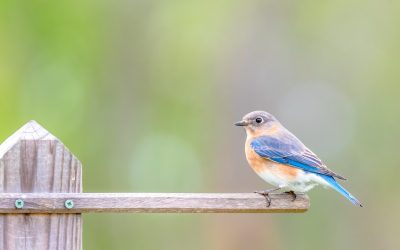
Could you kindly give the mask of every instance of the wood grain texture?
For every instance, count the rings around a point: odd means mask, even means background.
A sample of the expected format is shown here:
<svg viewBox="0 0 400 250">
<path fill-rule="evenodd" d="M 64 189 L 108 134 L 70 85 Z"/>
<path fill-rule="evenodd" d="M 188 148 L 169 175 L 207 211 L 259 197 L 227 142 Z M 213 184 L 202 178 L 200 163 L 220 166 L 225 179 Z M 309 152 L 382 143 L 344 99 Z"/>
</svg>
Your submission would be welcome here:
<svg viewBox="0 0 400 250">
<path fill-rule="evenodd" d="M 68 193 L 81 192 L 81 164 L 59 140 L 34 121 L 31 121 L 24 126 L 4 142 L 0 147 L 0 194 L 15 193 L 60 193 Z M 1 214 L 0 219 L 0 249 L 9 250 L 36 249 L 41 250 L 52 249 L 81 249 L 82 222 L 80 214 Z"/>
<path fill-rule="evenodd" d="M 292 196 L 287 194 L 270 194 L 272 200 L 271 205 L 267 207 L 266 199 L 259 194 L 249 193 L 68 193 L 36 193 L 23 195 L 19 194 L 4 193 L 0 195 L 0 213 L 80 213 L 103 212 L 121 212 L 144 213 L 272 213 L 305 212 L 309 207 L 309 198 L 305 195 L 298 195 L 295 201 L 292 201 Z M 23 209 L 16 209 L 14 203 L 16 199 L 24 199 L 25 205 Z M 64 204 L 67 199 L 73 200 L 74 204 L 74 208 L 70 209 L 65 209 Z"/>
</svg>

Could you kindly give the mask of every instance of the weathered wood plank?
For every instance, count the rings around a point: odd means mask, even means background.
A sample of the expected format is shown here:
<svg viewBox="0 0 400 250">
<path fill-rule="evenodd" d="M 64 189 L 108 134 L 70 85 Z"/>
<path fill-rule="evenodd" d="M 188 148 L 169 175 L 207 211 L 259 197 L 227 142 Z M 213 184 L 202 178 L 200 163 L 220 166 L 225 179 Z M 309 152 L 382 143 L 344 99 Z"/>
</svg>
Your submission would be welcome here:
<svg viewBox="0 0 400 250">
<path fill-rule="evenodd" d="M 0 147 L 0 194 L 15 193 L 58 193 L 81 192 L 81 164 L 59 140 L 32 120 L 24 126 L 4 142 Z M 36 249 L 41 250 L 52 249 L 81 249 L 81 235 L 82 226 L 81 215 L 77 214 L 1 214 L 0 219 L 0 249 L 9 250 Z"/>
<path fill-rule="evenodd" d="M 48 193 L 18 194 L 4 193 L 0 195 L 0 213 L 82 213 L 105 212 L 159 213 L 273 213 L 305 212 L 309 207 L 309 198 L 305 195 L 298 195 L 295 201 L 292 201 L 292 196 L 287 194 L 270 194 L 272 200 L 271 205 L 267 207 L 265 198 L 257 194 L 251 193 Z M 21 209 L 15 209 L 15 202 L 18 198 L 25 201 L 25 206 Z M 65 208 L 65 200 L 72 200 L 75 206 L 71 209 Z"/>
</svg>

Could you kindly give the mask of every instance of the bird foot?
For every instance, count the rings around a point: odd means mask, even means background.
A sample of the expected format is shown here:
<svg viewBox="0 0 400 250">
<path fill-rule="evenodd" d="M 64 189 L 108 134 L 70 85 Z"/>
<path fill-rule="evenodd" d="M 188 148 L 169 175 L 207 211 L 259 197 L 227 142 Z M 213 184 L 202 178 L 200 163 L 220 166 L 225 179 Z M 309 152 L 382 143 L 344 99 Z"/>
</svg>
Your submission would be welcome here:
<svg viewBox="0 0 400 250">
<path fill-rule="evenodd" d="M 297 194 L 293 191 L 288 191 L 284 193 L 286 193 L 292 195 L 292 202 L 294 202 L 296 200 L 297 196 Z"/>
<path fill-rule="evenodd" d="M 281 188 L 276 188 L 274 189 L 266 190 L 258 191 L 254 191 L 254 193 L 262 195 L 266 200 L 266 207 L 270 207 L 272 201 L 270 197 L 269 198 L 269 193 L 279 190 Z"/>
</svg>

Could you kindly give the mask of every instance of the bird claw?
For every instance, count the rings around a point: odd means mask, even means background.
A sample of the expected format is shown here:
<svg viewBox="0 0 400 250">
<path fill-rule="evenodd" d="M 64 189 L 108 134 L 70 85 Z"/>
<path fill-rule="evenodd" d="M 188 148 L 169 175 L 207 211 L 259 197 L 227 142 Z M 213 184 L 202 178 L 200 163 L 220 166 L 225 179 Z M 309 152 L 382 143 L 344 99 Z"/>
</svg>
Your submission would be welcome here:
<svg viewBox="0 0 400 250">
<path fill-rule="evenodd" d="M 269 193 L 264 191 L 254 191 L 254 193 L 262 195 L 266 200 L 266 207 L 270 207 L 271 203 L 271 198 L 269 197 Z"/>
<path fill-rule="evenodd" d="M 288 191 L 284 193 L 286 193 L 292 195 L 293 199 L 292 197 L 292 202 L 294 202 L 296 200 L 297 196 L 297 194 L 293 191 Z"/>
<path fill-rule="evenodd" d="M 269 198 L 269 193 L 271 193 L 271 192 L 279 190 L 281 188 L 277 188 L 273 189 L 260 191 L 255 191 L 253 192 L 261 195 L 265 198 L 267 203 L 266 206 L 266 207 L 270 207 L 272 201 L 270 197 Z"/>
</svg>

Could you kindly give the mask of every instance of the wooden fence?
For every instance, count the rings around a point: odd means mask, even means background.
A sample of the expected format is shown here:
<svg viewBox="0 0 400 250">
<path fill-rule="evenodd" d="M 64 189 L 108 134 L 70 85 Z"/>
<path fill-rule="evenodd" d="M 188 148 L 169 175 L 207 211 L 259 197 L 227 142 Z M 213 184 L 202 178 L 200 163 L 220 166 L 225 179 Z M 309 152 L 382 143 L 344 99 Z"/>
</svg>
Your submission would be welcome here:
<svg viewBox="0 0 400 250">
<path fill-rule="evenodd" d="M 82 193 L 82 164 L 59 140 L 34 121 L 30 121 L 0 145 L 0 249 L 8 250 L 33 249 L 43 250 L 66 249 L 77 250 L 82 249 L 82 213 L 97 212 L 152 213 L 274 213 L 305 212 L 309 207 L 309 198 L 305 195 L 298 195 L 296 200 L 292 202 L 292 196 L 285 194 L 271 194 L 271 204 L 267 208 L 265 198 L 257 194 L 251 193 Z"/>
</svg>

